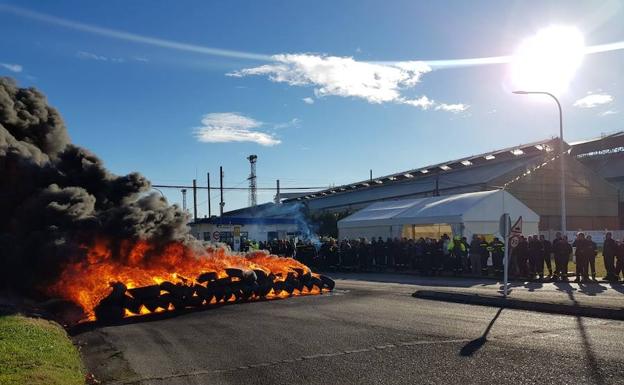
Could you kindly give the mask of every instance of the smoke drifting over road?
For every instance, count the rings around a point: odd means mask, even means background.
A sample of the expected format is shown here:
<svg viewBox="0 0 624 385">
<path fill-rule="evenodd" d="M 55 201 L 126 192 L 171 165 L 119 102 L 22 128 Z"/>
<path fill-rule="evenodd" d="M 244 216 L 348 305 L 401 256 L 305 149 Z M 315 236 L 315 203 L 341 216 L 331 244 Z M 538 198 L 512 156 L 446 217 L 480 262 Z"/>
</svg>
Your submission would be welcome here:
<svg viewBox="0 0 624 385">
<path fill-rule="evenodd" d="M 113 257 L 121 261 L 129 257 L 122 241 L 144 239 L 155 245 L 179 242 L 190 244 L 191 239 L 186 226 L 186 217 L 178 207 L 168 205 L 166 201 L 155 194 L 149 194 L 150 182 L 138 173 L 118 176 L 106 171 L 100 159 L 87 150 L 71 144 L 67 130 L 59 113 L 47 104 L 45 96 L 34 88 L 20 88 L 10 78 L 0 78 L 0 269 L 3 275 L 0 284 L 20 289 L 29 289 L 43 286 L 57 279 L 63 266 L 84 257 L 85 250 L 100 237 L 120 242 L 113 249 Z"/>
</svg>

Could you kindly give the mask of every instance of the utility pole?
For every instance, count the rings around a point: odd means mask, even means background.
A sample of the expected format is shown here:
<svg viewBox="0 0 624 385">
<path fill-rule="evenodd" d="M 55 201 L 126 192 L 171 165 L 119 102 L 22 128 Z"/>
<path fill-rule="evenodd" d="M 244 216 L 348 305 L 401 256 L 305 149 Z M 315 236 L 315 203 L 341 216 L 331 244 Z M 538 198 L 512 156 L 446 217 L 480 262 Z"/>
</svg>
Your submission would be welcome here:
<svg viewBox="0 0 624 385">
<path fill-rule="evenodd" d="M 373 177 L 373 172 L 371 168 L 369 171 L 370 180 L 372 183 Z"/>
<path fill-rule="evenodd" d="M 212 217 L 211 216 L 211 199 L 210 180 L 210 174 L 208 171 L 207 176 L 207 191 L 208 197 L 207 195 L 208 201 L 207 199 L 208 205 L 208 218 Z"/>
<path fill-rule="evenodd" d="M 257 155 L 251 155 L 247 157 L 250 163 L 250 176 L 248 177 L 249 183 L 249 201 L 248 203 L 250 207 L 255 207 L 257 204 L 257 194 L 256 171 L 256 167 Z"/>
<path fill-rule="evenodd" d="M 224 167 L 220 166 L 220 216 L 224 215 L 223 214 L 224 204 L 225 206 L 223 195 L 223 179 L 224 177 L 223 168 Z"/>
<path fill-rule="evenodd" d="M 193 213 L 194 221 L 197 221 L 197 183 L 196 179 L 193 179 Z"/>
</svg>

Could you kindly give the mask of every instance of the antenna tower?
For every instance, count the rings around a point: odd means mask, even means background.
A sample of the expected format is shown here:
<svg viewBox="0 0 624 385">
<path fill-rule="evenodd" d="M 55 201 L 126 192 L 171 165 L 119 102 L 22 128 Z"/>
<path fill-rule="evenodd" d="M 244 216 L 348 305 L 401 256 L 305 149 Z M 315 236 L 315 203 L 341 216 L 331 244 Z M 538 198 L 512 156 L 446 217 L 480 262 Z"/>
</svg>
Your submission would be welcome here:
<svg viewBox="0 0 624 385">
<path fill-rule="evenodd" d="M 250 207 L 255 207 L 257 204 L 257 194 L 256 171 L 256 167 L 257 155 L 251 155 L 247 157 L 250 163 L 250 175 L 248 179 L 249 181 L 249 203 L 248 201 Z"/>
</svg>

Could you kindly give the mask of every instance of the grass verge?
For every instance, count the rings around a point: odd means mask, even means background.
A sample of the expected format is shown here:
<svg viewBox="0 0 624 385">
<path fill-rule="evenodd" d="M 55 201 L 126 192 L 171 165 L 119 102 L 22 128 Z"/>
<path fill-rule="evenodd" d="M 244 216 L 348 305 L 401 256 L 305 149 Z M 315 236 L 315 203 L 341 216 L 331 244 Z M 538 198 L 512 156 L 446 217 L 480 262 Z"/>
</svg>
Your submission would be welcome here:
<svg viewBox="0 0 624 385">
<path fill-rule="evenodd" d="M 15 385 L 19 384 L 38 385 L 85 385 L 85 379 L 84 370 L 79 353 L 68 337 L 64 329 L 54 322 L 36 318 L 31 318 L 19 315 L 0 315 L 0 385 Z"/>
</svg>

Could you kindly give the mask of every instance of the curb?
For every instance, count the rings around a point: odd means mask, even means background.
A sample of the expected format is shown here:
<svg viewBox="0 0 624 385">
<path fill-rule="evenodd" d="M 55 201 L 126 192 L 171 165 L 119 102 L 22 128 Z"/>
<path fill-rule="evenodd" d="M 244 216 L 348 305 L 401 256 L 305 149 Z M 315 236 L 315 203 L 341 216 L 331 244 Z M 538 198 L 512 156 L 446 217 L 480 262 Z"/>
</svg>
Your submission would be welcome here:
<svg viewBox="0 0 624 385">
<path fill-rule="evenodd" d="M 523 310 L 554 314 L 558 314 L 596 318 L 618 320 L 624 320 L 624 309 L 586 306 L 556 303 L 536 302 L 517 299 L 486 295 L 457 293 L 444 291 L 422 290 L 418 290 L 412 294 L 413 297 L 421 299 L 441 301 L 495 307 Z"/>
</svg>

